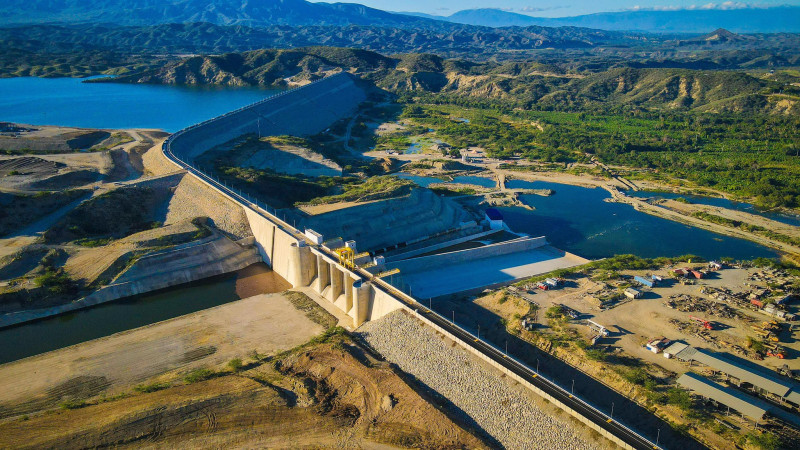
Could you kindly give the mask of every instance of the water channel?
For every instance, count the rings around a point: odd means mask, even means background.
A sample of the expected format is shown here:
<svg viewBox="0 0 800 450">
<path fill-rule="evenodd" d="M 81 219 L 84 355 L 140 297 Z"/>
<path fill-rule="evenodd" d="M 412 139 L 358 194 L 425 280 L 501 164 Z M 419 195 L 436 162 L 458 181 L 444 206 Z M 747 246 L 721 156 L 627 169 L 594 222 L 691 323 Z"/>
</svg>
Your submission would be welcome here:
<svg viewBox="0 0 800 450">
<path fill-rule="evenodd" d="M 264 264 L 256 264 L 236 272 L 130 298 L 111 302 L 89 308 L 12 327 L 0 329 L 0 364 L 54 350 L 165 320 L 192 313 L 262 293 L 280 292 L 290 287 L 289 283 L 273 272 Z"/>
</svg>

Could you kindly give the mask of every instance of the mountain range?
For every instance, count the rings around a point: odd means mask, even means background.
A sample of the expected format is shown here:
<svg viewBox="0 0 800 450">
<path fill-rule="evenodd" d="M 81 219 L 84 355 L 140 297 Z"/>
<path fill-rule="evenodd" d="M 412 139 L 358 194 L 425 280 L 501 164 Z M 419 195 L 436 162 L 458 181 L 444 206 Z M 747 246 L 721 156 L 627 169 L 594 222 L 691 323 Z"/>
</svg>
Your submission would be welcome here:
<svg viewBox="0 0 800 450">
<path fill-rule="evenodd" d="M 0 25 L 56 23 L 74 24 L 97 23 L 123 25 L 155 25 L 159 24 L 205 22 L 220 25 L 242 25 L 252 27 L 262 27 L 278 25 L 299 26 L 337 26 L 354 25 L 405 28 L 424 28 L 451 27 L 451 23 L 406 15 L 395 14 L 353 3 L 313 3 L 301 0 L 102 0 L 7 0 L 0 4 Z"/>
<path fill-rule="evenodd" d="M 463 10 L 448 16 L 435 16 L 424 14 L 412 14 L 419 17 L 449 21 L 455 23 L 493 27 L 528 26 L 532 25 L 554 27 L 571 26 L 610 30 L 640 31 L 666 33 L 703 33 L 715 28 L 723 28 L 739 33 L 755 33 L 800 32 L 800 6 L 781 6 L 768 8 L 755 7 L 725 10 L 715 9 L 651 10 L 608 12 L 561 18 L 541 18 L 492 8 Z"/>
<path fill-rule="evenodd" d="M 560 68 L 534 62 L 482 63 L 449 59 L 427 54 L 405 54 L 389 57 L 370 51 L 329 47 L 308 47 L 284 50 L 270 49 L 210 56 L 195 56 L 168 63 L 160 67 L 115 78 L 114 82 L 192 85 L 285 86 L 287 82 L 305 82 L 342 70 L 355 73 L 383 88 L 396 92 L 436 93 L 474 99 L 478 101 L 503 101 L 506 105 L 567 110 L 601 107 L 637 107 L 646 109 L 716 111 L 752 111 L 797 114 L 796 101 L 789 101 L 776 94 L 784 85 L 738 72 L 682 70 L 678 69 L 619 68 L 585 75 L 564 73 Z"/>
<path fill-rule="evenodd" d="M 361 26 L 424 30 L 451 30 L 458 26 L 503 27 L 515 26 L 580 27 L 606 30 L 637 31 L 668 33 L 706 33 L 714 29 L 723 28 L 740 33 L 800 32 L 800 6 L 786 6 L 766 8 L 753 7 L 727 10 L 713 9 L 695 9 L 660 11 L 646 10 L 611 12 L 560 18 L 541 18 L 495 9 L 477 9 L 461 11 L 446 17 L 409 13 L 392 13 L 354 3 L 313 3 L 302 0 L 30 0 L 7 0 L 0 4 L 0 26 L 30 24 L 58 23 L 65 24 L 112 24 L 126 26 L 148 26 L 161 24 L 205 22 L 220 25 L 240 25 L 256 28 L 276 26 Z"/>
</svg>

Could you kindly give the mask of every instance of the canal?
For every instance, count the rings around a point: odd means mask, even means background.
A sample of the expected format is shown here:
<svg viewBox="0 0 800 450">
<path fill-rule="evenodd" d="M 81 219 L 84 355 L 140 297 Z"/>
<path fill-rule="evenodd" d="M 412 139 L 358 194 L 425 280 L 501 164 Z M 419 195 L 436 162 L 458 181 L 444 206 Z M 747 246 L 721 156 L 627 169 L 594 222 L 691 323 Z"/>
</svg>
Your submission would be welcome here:
<svg viewBox="0 0 800 450">
<path fill-rule="evenodd" d="M 236 272 L 109 303 L 0 330 L 0 364 L 55 350 L 157 322 L 188 314 L 259 294 L 281 292 L 289 288 L 289 283 L 269 269 L 266 264 L 258 263 Z"/>
</svg>

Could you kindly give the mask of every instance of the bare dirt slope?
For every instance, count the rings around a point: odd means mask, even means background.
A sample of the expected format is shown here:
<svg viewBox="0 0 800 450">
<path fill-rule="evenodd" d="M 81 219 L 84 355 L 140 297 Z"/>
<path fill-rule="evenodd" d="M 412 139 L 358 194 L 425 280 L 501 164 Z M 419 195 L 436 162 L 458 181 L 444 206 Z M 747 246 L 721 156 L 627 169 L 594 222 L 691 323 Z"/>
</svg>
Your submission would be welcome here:
<svg viewBox="0 0 800 450">
<path fill-rule="evenodd" d="M 203 366 L 217 365 L 255 350 L 262 354 L 270 354 L 299 345 L 322 331 L 323 327 L 311 321 L 280 294 L 260 295 L 181 317 L 10 363 L 0 366 L 0 417 L 27 413 L 46 408 L 51 408 L 68 399 L 89 398 L 102 393 L 112 395 L 129 390 L 134 385 L 152 377 L 175 371 L 183 371 Z"/>
<path fill-rule="evenodd" d="M 483 442 L 449 418 L 427 399 L 416 393 L 390 365 L 376 359 L 346 336 L 335 333 L 273 359 L 249 360 L 243 371 L 236 373 L 230 370 L 219 372 L 211 379 L 198 382 L 174 382 L 173 386 L 153 393 L 137 393 L 125 398 L 90 405 L 79 409 L 58 411 L 25 419 L 8 420 L 0 424 L 0 447 L 37 448 L 57 447 L 62 448 L 113 446 L 144 448 L 186 447 L 201 448 L 246 447 L 340 448 L 486 448 Z"/>
</svg>

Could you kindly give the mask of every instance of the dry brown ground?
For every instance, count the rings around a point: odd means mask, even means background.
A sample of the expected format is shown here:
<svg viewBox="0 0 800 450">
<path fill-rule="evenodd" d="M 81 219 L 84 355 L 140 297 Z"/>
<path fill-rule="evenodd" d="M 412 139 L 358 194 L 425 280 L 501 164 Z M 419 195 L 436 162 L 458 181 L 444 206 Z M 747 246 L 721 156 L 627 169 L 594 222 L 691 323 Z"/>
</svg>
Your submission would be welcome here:
<svg viewBox="0 0 800 450">
<path fill-rule="evenodd" d="M 220 377 L 191 384 L 176 383 L 175 387 L 71 410 L 63 410 L 0 423 L 0 447 L 37 448 L 79 448 L 105 446 L 148 448 L 182 447 L 201 448 L 243 447 L 320 448 L 486 448 L 482 441 L 449 418 L 425 398 L 416 392 L 386 363 L 377 360 L 359 346 L 346 339 L 338 342 L 304 347 L 276 363 L 251 362 L 253 367 L 237 375 L 227 373 Z"/>
<path fill-rule="evenodd" d="M 254 349 L 261 354 L 271 354 L 299 345 L 322 331 L 322 327 L 309 319 L 280 294 L 255 296 L 210 309 L 6 364 L 0 366 L 0 417 L 27 413 L 56 406 L 65 399 L 90 398 L 100 394 L 113 395 L 130 390 L 132 386 L 150 378 L 184 372 L 193 368 L 223 364 L 233 358 L 244 357 Z"/>
</svg>

